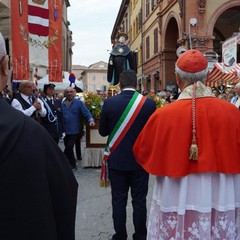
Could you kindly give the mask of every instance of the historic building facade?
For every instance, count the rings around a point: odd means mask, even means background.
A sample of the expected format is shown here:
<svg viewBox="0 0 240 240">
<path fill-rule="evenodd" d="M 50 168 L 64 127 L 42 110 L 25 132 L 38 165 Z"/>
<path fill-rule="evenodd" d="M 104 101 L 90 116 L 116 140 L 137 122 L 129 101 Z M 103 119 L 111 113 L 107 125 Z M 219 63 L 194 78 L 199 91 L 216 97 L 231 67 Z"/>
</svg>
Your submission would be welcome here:
<svg viewBox="0 0 240 240">
<path fill-rule="evenodd" d="M 136 1 L 136 0 L 130 2 L 130 26 L 132 26 L 130 30 L 130 37 L 131 49 L 136 53 L 137 57 L 136 62 L 137 60 L 137 69 L 138 85 L 138 89 L 141 91 L 143 88 L 143 80 L 142 82 L 143 77 L 142 60 L 143 62 L 142 47 L 142 10 L 141 1 Z"/>
<path fill-rule="evenodd" d="M 80 80 L 83 82 L 85 91 L 95 92 L 99 91 L 104 92 L 106 93 L 108 89 L 109 85 L 107 81 L 107 68 L 108 64 L 106 62 L 102 61 L 95 63 L 86 68 L 81 72 L 81 76 L 79 80 Z"/>
<path fill-rule="evenodd" d="M 181 46 L 181 49 L 197 49 L 205 53 L 211 51 L 216 52 L 219 57 L 219 61 L 221 61 L 222 51 L 222 43 L 229 38 L 235 33 L 240 31 L 240 0 L 220 0 L 216 1 L 210 0 L 131 0 L 129 1 L 123 0 L 112 33 L 111 39 L 113 40 L 118 31 L 122 30 L 120 26 L 123 24 L 125 15 L 130 12 L 129 26 L 125 27 L 129 29 L 131 36 L 129 44 L 133 51 L 137 50 L 139 52 L 138 57 L 142 59 L 138 63 L 138 75 L 141 80 L 143 90 L 155 92 L 162 89 L 172 89 L 176 86 L 174 68 L 177 57 L 177 51 Z M 137 37 L 136 26 L 140 21 L 143 25 L 138 27 L 141 37 Z M 238 63 L 240 55 L 238 46 Z M 141 13 L 140 17 L 137 13 Z"/>
</svg>

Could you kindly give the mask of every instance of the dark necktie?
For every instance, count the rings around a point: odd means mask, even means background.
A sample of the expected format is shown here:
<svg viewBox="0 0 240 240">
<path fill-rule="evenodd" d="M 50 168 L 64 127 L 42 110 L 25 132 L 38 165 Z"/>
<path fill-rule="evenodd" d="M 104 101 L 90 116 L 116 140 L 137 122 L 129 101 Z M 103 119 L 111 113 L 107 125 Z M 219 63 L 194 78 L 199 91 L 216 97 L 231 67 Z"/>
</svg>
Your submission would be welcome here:
<svg viewBox="0 0 240 240">
<path fill-rule="evenodd" d="M 28 98 L 30 105 L 34 104 L 33 103 L 32 98 L 30 95 Z"/>
</svg>

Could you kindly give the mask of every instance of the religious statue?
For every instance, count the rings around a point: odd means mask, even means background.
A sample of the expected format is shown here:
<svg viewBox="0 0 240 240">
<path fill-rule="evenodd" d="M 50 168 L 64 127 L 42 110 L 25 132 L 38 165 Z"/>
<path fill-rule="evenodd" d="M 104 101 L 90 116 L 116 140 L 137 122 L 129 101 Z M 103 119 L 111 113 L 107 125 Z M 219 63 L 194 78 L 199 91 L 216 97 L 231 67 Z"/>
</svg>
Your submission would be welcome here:
<svg viewBox="0 0 240 240">
<path fill-rule="evenodd" d="M 126 43 L 128 39 L 128 35 L 126 33 L 120 32 L 117 37 L 117 42 L 114 46 L 110 54 L 108 65 L 107 81 L 111 83 L 111 85 L 117 85 L 119 82 L 119 78 L 120 74 L 122 71 L 131 69 L 132 70 L 137 71 L 136 57 L 136 53 L 132 52 Z"/>
</svg>

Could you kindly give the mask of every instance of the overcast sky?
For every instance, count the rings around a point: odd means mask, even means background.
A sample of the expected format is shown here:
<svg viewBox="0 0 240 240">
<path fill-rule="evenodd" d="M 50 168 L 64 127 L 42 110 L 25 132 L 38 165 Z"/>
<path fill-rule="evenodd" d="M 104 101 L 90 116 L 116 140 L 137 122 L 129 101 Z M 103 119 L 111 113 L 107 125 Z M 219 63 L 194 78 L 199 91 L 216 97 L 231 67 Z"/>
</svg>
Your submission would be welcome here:
<svg viewBox="0 0 240 240">
<path fill-rule="evenodd" d="M 121 4 L 121 0 L 70 0 L 70 7 L 68 7 L 68 19 L 70 23 L 69 27 L 73 34 L 73 41 L 75 44 L 73 47 L 73 65 L 83 65 L 88 66 L 92 64 L 97 62 L 102 61 L 108 62 L 109 55 L 111 48 L 111 35 L 114 24 Z"/>
</svg>

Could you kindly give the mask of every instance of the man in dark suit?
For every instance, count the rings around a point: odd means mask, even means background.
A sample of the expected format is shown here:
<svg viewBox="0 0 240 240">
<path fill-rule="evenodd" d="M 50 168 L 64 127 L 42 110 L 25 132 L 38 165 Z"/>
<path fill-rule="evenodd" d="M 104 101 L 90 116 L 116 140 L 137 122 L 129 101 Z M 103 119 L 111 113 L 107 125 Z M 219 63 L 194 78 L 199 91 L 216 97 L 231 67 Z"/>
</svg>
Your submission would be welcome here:
<svg viewBox="0 0 240 240">
<path fill-rule="evenodd" d="M 112 239 L 117 240 L 127 240 L 126 219 L 126 208 L 129 188 L 131 188 L 131 192 L 133 209 L 133 220 L 135 232 L 133 235 L 133 240 L 145 240 L 147 231 L 146 226 L 146 217 L 147 213 L 146 206 L 146 198 L 148 190 L 148 184 L 149 176 L 135 160 L 132 149 L 138 135 L 150 116 L 156 110 L 156 103 L 151 99 L 147 98 L 136 118 L 118 146 L 110 155 L 108 160 L 109 176 L 111 182 L 113 221 L 115 232 Z M 135 93 L 137 85 L 137 80 L 136 73 L 132 70 L 124 70 L 120 76 L 120 87 L 122 91 L 120 94 L 105 100 L 103 106 L 101 114 L 99 131 L 100 135 L 105 136 L 110 134 L 121 117 L 125 109 Z"/>
<path fill-rule="evenodd" d="M 55 85 L 51 83 L 44 85 L 43 91 L 45 95 L 42 99 L 45 109 L 46 107 L 47 112 L 46 116 L 41 118 L 41 123 L 53 138 L 57 144 L 59 142 L 59 138 L 61 137 L 63 132 L 62 129 L 62 112 L 61 101 L 55 98 Z"/>
</svg>

